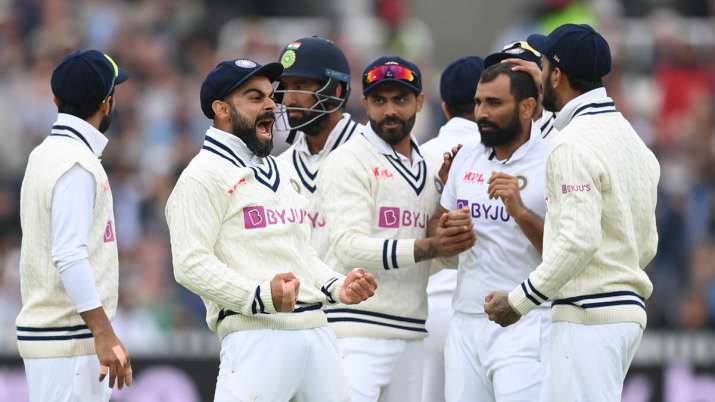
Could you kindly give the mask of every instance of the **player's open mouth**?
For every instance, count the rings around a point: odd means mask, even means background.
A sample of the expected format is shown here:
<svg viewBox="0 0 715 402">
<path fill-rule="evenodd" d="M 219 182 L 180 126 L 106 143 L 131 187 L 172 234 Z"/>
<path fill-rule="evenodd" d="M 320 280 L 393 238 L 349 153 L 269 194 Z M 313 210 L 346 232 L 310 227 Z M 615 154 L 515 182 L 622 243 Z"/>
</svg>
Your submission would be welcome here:
<svg viewBox="0 0 715 402">
<path fill-rule="evenodd" d="M 256 134 L 263 137 L 268 140 L 272 138 L 272 129 L 274 122 L 274 118 L 264 118 L 257 121 L 256 126 Z"/>
</svg>

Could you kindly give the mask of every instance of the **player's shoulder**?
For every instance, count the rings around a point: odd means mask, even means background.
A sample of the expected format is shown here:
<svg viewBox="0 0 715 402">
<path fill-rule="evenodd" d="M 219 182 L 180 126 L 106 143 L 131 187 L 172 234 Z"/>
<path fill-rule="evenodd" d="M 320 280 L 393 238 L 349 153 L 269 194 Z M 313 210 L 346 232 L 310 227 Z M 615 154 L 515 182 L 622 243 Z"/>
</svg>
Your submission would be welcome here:
<svg viewBox="0 0 715 402">
<path fill-rule="evenodd" d="M 190 180 L 197 181 L 209 188 L 217 185 L 222 188 L 227 184 L 232 184 L 236 180 L 251 174 L 251 169 L 243 167 L 236 167 L 224 160 L 219 156 L 203 149 L 196 155 L 195 155 L 180 175 L 179 181 L 185 181 Z"/>
</svg>

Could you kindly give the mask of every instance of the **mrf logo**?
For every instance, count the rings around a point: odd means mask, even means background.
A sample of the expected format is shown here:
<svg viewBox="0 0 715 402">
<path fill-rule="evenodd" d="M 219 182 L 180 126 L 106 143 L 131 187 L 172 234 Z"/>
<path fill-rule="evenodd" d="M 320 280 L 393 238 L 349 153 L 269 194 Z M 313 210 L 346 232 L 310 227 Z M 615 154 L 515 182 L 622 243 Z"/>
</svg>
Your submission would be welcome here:
<svg viewBox="0 0 715 402">
<path fill-rule="evenodd" d="M 375 167 L 372 169 L 372 173 L 376 178 L 389 179 L 394 178 L 394 174 L 388 169 L 384 168 Z"/>
<path fill-rule="evenodd" d="M 480 172 L 472 172 L 468 171 L 464 173 L 463 180 L 465 183 L 476 184 L 484 184 L 485 180 L 484 178 L 484 174 Z"/>
<path fill-rule="evenodd" d="M 379 211 L 379 217 L 378 226 L 382 228 L 393 228 L 406 227 L 425 228 L 429 219 L 429 214 L 406 210 L 402 210 L 398 207 L 381 207 Z"/>
</svg>

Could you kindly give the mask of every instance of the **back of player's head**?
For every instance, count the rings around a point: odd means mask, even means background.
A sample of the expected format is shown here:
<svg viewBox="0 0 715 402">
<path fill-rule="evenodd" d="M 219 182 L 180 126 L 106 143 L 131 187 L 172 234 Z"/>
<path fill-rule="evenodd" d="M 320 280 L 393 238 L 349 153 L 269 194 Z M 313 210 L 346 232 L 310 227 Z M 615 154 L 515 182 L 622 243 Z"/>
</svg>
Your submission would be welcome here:
<svg viewBox="0 0 715 402">
<path fill-rule="evenodd" d="M 474 56 L 459 58 L 448 65 L 443 72 L 440 79 L 440 93 L 442 101 L 444 102 L 447 110 L 451 116 L 472 116 L 475 104 L 474 97 L 479 80 L 484 69 L 484 62 L 480 57 Z"/>
<path fill-rule="evenodd" d="M 530 97 L 538 100 L 538 91 L 532 77 L 526 72 L 512 70 L 512 65 L 504 63 L 496 63 L 485 69 L 480 78 L 480 83 L 487 83 L 493 81 L 501 75 L 506 75 L 510 81 L 510 93 L 514 96 L 516 101 L 519 102 Z"/>
<path fill-rule="evenodd" d="M 528 43 L 548 58 L 552 68 L 558 68 L 567 76 L 572 88 L 582 93 L 602 86 L 602 78 L 611 71 L 611 55 L 609 46 L 605 38 L 587 24 L 565 24 L 558 27 L 547 36 L 536 34 L 529 36 Z"/>
<path fill-rule="evenodd" d="M 99 110 L 101 103 L 114 92 L 114 87 L 128 79 L 128 73 L 123 69 L 119 68 L 113 59 L 108 55 L 96 50 L 79 50 L 66 55 L 52 73 L 51 82 L 51 89 L 58 102 L 59 113 L 67 113 L 86 120 Z"/>
</svg>

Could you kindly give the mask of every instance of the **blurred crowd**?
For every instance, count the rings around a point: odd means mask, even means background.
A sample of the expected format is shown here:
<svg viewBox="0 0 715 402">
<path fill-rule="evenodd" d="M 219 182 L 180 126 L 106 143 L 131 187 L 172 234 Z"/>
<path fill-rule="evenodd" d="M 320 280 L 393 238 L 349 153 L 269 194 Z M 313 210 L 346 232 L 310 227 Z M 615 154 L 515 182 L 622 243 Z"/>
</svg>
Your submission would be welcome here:
<svg viewBox="0 0 715 402">
<path fill-rule="evenodd" d="M 28 152 L 45 137 L 56 115 L 49 84 L 50 72 L 65 53 L 76 48 L 96 48 L 110 53 L 132 76 L 117 92 L 116 110 L 102 162 L 109 173 L 114 198 L 120 261 L 120 306 L 115 325 L 130 348 L 149 348 L 174 329 L 205 328 L 202 302 L 174 282 L 163 207 L 178 174 L 198 150 L 209 122 L 200 111 L 198 99 L 200 82 L 218 60 L 247 56 L 261 62 L 276 61 L 282 46 L 297 38 L 314 33 L 334 39 L 346 52 L 353 68 L 353 94 L 348 109 L 356 116 L 365 116 L 360 109 L 359 72 L 376 54 L 399 53 L 424 66 L 425 86 L 436 86 L 441 68 L 451 60 L 433 60 L 430 30 L 410 13 L 410 0 L 323 1 L 137 0 L 1 0 L 0 5 L 0 330 L 14 339 L 14 320 L 20 305 L 18 270 L 20 238 L 19 191 Z M 636 15 L 638 1 L 583 2 L 562 0 L 537 2 L 528 18 L 506 27 L 497 37 L 492 50 L 526 32 L 546 31 L 565 19 L 593 23 L 603 31 L 613 47 L 615 64 L 606 86 L 619 107 L 658 156 L 662 169 L 658 211 L 660 251 L 648 271 L 656 287 L 649 304 L 649 328 L 700 329 L 715 326 L 715 43 L 711 2 L 678 2 L 692 5 L 687 11 L 673 8 Z M 421 142 L 433 137 L 442 121 L 438 99 L 432 98 L 417 127 Z M 372 29 L 350 29 L 353 19 Z M 607 11 L 599 10 L 597 3 L 616 4 Z M 276 138 L 276 150 L 286 147 Z M 349 7 L 350 21 L 344 15 Z"/>
</svg>

